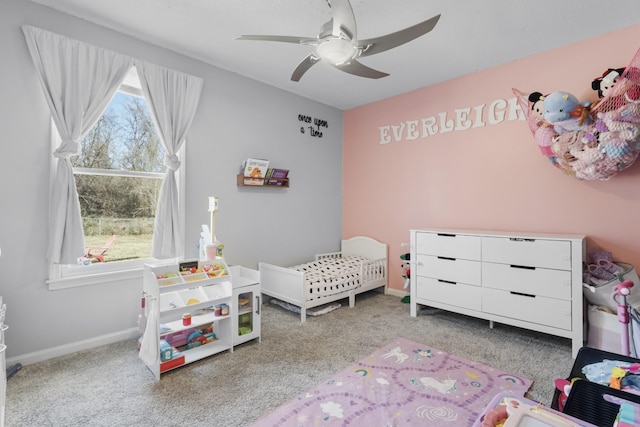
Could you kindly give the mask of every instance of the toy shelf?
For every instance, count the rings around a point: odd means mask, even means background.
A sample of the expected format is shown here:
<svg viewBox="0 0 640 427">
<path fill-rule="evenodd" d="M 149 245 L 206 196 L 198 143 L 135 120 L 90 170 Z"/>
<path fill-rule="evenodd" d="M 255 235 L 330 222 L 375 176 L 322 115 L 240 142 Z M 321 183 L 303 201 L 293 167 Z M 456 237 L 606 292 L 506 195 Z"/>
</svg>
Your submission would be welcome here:
<svg viewBox="0 0 640 427">
<path fill-rule="evenodd" d="M 184 350 L 182 353 L 185 357 L 185 365 L 205 358 L 210 356 L 213 354 L 219 353 L 227 350 L 230 348 L 226 344 L 219 341 L 214 341 L 214 342 L 207 344 L 203 346 L 193 348 L 188 350 Z"/>
<path fill-rule="evenodd" d="M 269 178 L 265 179 L 261 178 L 259 179 L 247 177 L 241 174 L 237 174 L 237 186 L 242 187 L 252 187 L 275 188 L 289 188 L 289 178 Z M 270 181 L 275 181 L 275 183 L 266 183 Z"/>
<path fill-rule="evenodd" d="M 231 273 L 223 258 L 212 261 L 184 261 L 178 264 L 146 265 L 143 278 L 143 290 L 145 298 L 155 303 L 145 305 L 147 318 L 155 317 L 156 322 L 148 322 L 144 334 L 156 334 L 161 343 L 155 361 L 146 364 L 158 381 L 161 374 L 197 360 L 225 351 L 233 351 L 232 321 L 233 309 L 233 290 Z M 229 310 L 228 314 L 216 316 L 214 306 L 226 305 Z M 182 316 L 187 313 L 191 315 L 191 322 L 188 326 L 183 324 Z M 190 336 L 195 330 L 200 336 L 192 340 Z M 156 310 L 153 317 L 150 310 Z"/>
<path fill-rule="evenodd" d="M 181 319 L 161 324 L 164 328 L 159 332 L 161 337 L 200 326 L 220 321 L 224 319 L 228 319 L 230 317 L 229 315 L 221 316 L 217 316 L 213 313 L 208 314 L 192 316 L 192 321 L 190 325 L 185 326 Z"/>
</svg>

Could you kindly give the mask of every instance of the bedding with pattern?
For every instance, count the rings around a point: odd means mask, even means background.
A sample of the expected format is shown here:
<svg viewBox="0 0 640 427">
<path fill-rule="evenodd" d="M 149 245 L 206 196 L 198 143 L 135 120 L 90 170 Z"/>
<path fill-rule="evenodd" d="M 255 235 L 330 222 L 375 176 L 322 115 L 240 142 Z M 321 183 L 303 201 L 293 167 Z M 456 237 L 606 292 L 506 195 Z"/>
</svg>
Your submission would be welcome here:
<svg viewBox="0 0 640 427">
<path fill-rule="evenodd" d="M 367 258 L 360 256 L 350 256 L 339 258 L 327 258 L 305 263 L 290 267 L 295 270 L 305 273 L 305 284 L 310 290 L 310 299 L 316 298 L 321 296 L 334 294 L 351 290 L 360 286 L 360 279 L 361 265 L 363 261 L 367 261 Z"/>
</svg>

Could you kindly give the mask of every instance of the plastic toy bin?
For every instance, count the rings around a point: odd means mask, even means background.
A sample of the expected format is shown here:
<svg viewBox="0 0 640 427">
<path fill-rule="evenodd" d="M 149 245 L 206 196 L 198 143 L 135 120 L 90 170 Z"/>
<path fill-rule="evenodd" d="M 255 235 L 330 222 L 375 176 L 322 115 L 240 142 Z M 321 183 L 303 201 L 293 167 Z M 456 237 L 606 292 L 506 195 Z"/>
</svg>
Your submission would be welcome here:
<svg viewBox="0 0 640 427">
<path fill-rule="evenodd" d="M 582 368 L 590 364 L 608 360 L 617 360 L 632 363 L 640 363 L 640 359 L 589 347 L 583 347 L 579 351 L 567 380 L 577 378 L 581 379 L 574 382 L 562 412 L 574 417 L 602 427 L 613 427 L 620 407 L 616 402 L 621 399 L 640 404 L 640 395 L 618 390 L 586 380 L 585 376 L 582 372 Z M 551 405 L 551 409 L 558 409 L 558 400 L 561 393 L 556 389 Z"/>
<path fill-rule="evenodd" d="M 181 298 L 185 305 L 190 305 L 197 304 L 208 301 L 208 297 L 200 286 L 199 288 L 186 289 L 178 292 Z"/>
<path fill-rule="evenodd" d="M 168 292 L 166 293 L 160 294 L 160 310 L 163 311 L 171 310 L 172 309 L 184 307 L 186 305 L 178 292 Z"/>
<path fill-rule="evenodd" d="M 593 305 L 599 305 L 607 307 L 615 312 L 617 307 L 611 296 L 615 286 L 625 280 L 632 280 L 636 286 L 640 286 L 640 279 L 637 274 L 635 268 L 630 264 L 619 262 L 614 263 L 625 270 L 618 280 L 618 278 L 613 279 L 599 286 L 594 286 L 583 284 L 583 293 L 588 302 Z M 640 307 L 640 291 L 637 291 L 636 288 L 632 288 L 631 294 L 627 299 L 627 304 L 632 307 Z"/>
</svg>

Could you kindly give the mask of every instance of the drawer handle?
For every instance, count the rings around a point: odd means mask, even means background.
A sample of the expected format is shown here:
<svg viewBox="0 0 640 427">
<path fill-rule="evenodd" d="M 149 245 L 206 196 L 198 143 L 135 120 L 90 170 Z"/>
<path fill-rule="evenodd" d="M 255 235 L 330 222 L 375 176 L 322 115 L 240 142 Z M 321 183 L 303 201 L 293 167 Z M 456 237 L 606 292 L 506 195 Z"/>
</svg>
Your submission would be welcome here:
<svg viewBox="0 0 640 427">
<path fill-rule="evenodd" d="M 535 267 L 528 266 L 516 265 L 510 265 L 511 268 L 524 269 L 530 270 L 534 270 L 537 268 Z"/>
<path fill-rule="evenodd" d="M 535 295 L 527 294 L 518 292 L 510 291 L 510 294 L 519 296 L 523 296 L 533 298 L 535 298 Z"/>
<path fill-rule="evenodd" d="M 512 241 L 523 242 L 535 242 L 535 239 L 525 238 L 511 238 L 508 240 Z"/>
<path fill-rule="evenodd" d="M 449 257 L 438 256 L 437 258 L 443 260 L 455 261 L 457 259 Z"/>
<path fill-rule="evenodd" d="M 457 285 L 457 283 L 452 281 L 442 280 L 443 279 L 438 279 L 438 282 L 444 283 L 448 284 Z"/>
<path fill-rule="evenodd" d="M 446 237 L 456 237 L 456 235 L 455 234 L 443 233 L 437 233 L 437 236 Z"/>
</svg>

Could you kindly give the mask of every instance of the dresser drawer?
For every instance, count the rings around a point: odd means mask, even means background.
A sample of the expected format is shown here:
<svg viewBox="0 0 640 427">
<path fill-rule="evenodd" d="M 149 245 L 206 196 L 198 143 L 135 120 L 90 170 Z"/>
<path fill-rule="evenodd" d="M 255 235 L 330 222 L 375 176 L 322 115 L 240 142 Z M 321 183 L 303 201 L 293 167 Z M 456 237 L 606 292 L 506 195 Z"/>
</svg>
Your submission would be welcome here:
<svg viewBox="0 0 640 427">
<path fill-rule="evenodd" d="M 567 300 L 571 300 L 572 296 L 571 291 L 571 271 L 549 269 L 534 267 L 524 267 L 505 264 L 499 264 L 486 262 L 482 264 L 482 286 L 484 287 L 503 290 Z"/>
<path fill-rule="evenodd" d="M 479 286 L 481 283 L 481 262 L 462 259 L 448 258 L 426 255 L 417 255 L 416 270 L 416 275 L 475 285 Z"/>
<path fill-rule="evenodd" d="M 492 262 L 526 266 L 543 267 L 555 269 L 571 270 L 571 242 L 560 240 L 528 239 L 501 237 L 482 237 L 482 259 L 486 262 Z"/>
<path fill-rule="evenodd" d="M 516 294 L 508 291 L 486 288 L 482 288 L 482 311 L 484 312 L 519 320 L 566 330 L 571 330 L 571 301 L 557 299 L 540 296 L 531 296 Z"/>
<path fill-rule="evenodd" d="M 473 286 L 454 282 L 449 282 L 427 277 L 417 277 L 417 288 L 416 292 L 417 296 L 417 303 L 421 300 L 428 300 L 453 306 L 478 311 L 481 309 L 481 288 L 477 286 Z"/>
<path fill-rule="evenodd" d="M 456 258 L 474 260 L 480 260 L 481 250 L 481 238 L 478 236 L 474 236 L 455 234 L 417 232 L 416 239 L 416 253 L 423 254 Z"/>
</svg>

